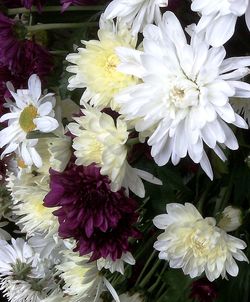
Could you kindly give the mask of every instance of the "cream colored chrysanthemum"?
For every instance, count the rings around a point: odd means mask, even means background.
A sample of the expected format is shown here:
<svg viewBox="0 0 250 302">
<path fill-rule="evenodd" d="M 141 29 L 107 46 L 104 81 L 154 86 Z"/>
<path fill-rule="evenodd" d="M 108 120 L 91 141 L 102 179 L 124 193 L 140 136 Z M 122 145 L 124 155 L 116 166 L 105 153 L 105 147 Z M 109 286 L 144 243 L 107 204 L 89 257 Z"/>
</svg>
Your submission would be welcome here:
<svg viewBox="0 0 250 302">
<path fill-rule="evenodd" d="M 78 53 L 71 53 L 65 58 L 74 65 L 68 67 L 66 70 L 76 75 L 70 77 L 69 82 L 68 89 L 72 90 L 76 88 L 86 88 L 81 100 L 92 103 L 91 104 L 102 108 L 107 107 L 111 107 L 114 111 L 118 108 L 113 99 L 114 95 L 121 90 L 137 83 L 138 79 L 133 76 L 125 74 L 117 70 L 117 66 L 120 64 L 120 60 L 116 53 L 116 47 L 122 46 L 134 49 L 137 41 L 131 34 L 124 24 L 115 24 L 111 21 L 104 21 L 101 16 L 100 27 L 98 34 L 99 40 L 82 41 L 86 48 L 78 48 Z"/>
<path fill-rule="evenodd" d="M 227 206 L 223 211 L 221 215 L 221 218 L 218 223 L 218 226 L 227 232 L 230 232 L 235 230 L 241 226 L 243 221 L 243 218 L 242 211 L 238 208 L 231 206 Z"/>
<path fill-rule="evenodd" d="M 13 212 L 18 218 L 17 222 L 23 232 L 25 232 L 29 235 L 32 235 L 36 232 L 40 232 L 53 234 L 57 231 L 58 227 L 58 222 L 56 217 L 52 213 L 55 209 L 48 208 L 43 205 L 43 200 L 46 195 L 49 191 L 49 177 L 41 174 L 35 174 L 38 172 L 33 172 L 34 174 L 30 173 L 22 175 L 14 181 L 14 185 L 15 189 L 12 193 L 15 205 L 13 207 Z"/>
<path fill-rule="evenodd" d="M 118 297 L 114 289 L 110 283 L 98 272 L 96 261 L 90 262 L 90 258 L 88 255 L 84 256 L 80 256 L 70 251 L 64 251 L 64 260 L 61 264 L 57 266 L 58 272 L 61 272 L 60 277 L 64 280 L 65 284 L 63 287 L 63 292 L 71 297 L 70 301 L 75 302 L 80 302 L 99 301 L 100 294 L 107 288 L 111 294 L 117 302 L 119 301 Z"/>
<path fill-rule="evenodd" d="M 86 108 L 82 110 L 84 116 L 75 119 L 76 123 L 70 123 L 68 127 L 70 131 L 75 137 L 73 141 L 73 147 L 76 151 L 74 153 L 76 157 L 76 164 L 87 166 L 94 163 L 101 168 L 100 173 L 103 175 L 107 175 L 111 181 L 111 190 L 117 191 L 122 187 L 129 189 L 137 195 L 144 198 L 145 190 L 141 178 L 156 184 L 161 184 L 161 181 L 144 171 L 133 168 L 127 163 L 127 150 L 126 141 L 127 143 L 129 133 L 125 122 L 122 118 L 118 117 L 116 121 L 116 126 L 112 117 L 105 113 L 101 112 L 95 108 L 85 104 Z"/>
<path fill-rule="evenodd" d="M 204 219 L 193 205 L 188 203 L 184 205 L 173 203 L 167 205 L 167 214 L 160 215 L 154 218 L 154 223 L 158 229 L 164 229 L 164 233 L 158 236 L 158 239 L 154 246 L 156 250 L 161 251 L 158 258 L 168 260 L 171 268 L 182 268 L 183 272 L 193 278 L 200 276 L 204 271 L 210 282 L 216 279 L 221 275 L 224 279 L 227 273 L 232 276 L 237 276 L 239 269 L 234 259 L 241 261 L 249 261 L 242 251 L 246 246 L 245 242 L 237 238 L 227 234 L 226 232 L 215 225 L 216 223 L 215 219 L 210 217 Z"/>
</svg>

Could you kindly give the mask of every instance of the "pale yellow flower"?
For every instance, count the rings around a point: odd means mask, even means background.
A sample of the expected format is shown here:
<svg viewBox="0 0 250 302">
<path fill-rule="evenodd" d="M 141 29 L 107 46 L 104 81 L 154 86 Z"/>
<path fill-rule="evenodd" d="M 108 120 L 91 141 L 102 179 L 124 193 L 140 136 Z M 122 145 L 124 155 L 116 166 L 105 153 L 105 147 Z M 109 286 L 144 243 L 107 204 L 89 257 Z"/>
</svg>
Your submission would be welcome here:
<svg viewBox="0 0 250 302">
<path fill-rule="evenodd" d="M 116 52 L 116 47 L 127 47 L 135 50 L 137 39 L 132 37 L 131 33 L 124 24 L 114 24 L 113 21 L 104 21 L 101 16 L 100 27 L 98 34 L 99 40 L 82 41 L 85 47 L 86 48 L 78 48 L 78 53 L 72 53 L 67 56 L 66 60 L 73 64 L 67 68 L 67 71 L 76 74 L 69 78 L 68 90 L 72 90 L 76 88 L 86 88 L 81 100 L 102 108 L 106 107 L 110 107 L 114 110 L 119 109 L 113 99 L 114 95 L 125 88 L 138 83 L 138 79 L 133 76 L 125 74 L 117 70 L 120 60 Z"/>
<path fill-rule="evenodd" d="M 171 268 L 182 268 L 183 272 L 193 278 L 200 276 L 204 271 L 210 282 L 216 279 L 221 275 L 224 279 L 227 273 L 232 276 L 237 276 L 239 270 L 235 260 L 244 261 L 249 261 L 242 251 L 246 246 L 245 242 L 228 234 L 223 230 L 216 226 L 216 222 L 214 218 L 209 217 L 204 219 L 193 205 L 188 203 L 182 204 L 173 203 L 167 205 L 167 214 L 156 216 L 153 221 L 157 228 L 164 230 L 164 233 L 158 236 L 157 240 L 154 245 L 155 249 L 160 251 L 159 258 L 167 260 Z"/>
</svg>

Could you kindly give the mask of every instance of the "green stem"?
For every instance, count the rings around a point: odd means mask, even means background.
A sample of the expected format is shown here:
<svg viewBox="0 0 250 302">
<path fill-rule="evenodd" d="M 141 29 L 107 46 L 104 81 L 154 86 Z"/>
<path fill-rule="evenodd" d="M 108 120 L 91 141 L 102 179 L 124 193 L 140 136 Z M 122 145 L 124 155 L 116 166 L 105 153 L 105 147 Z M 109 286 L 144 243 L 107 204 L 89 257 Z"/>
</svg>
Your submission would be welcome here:
<svg viewBox="0 0 250 302">
<path fill-rule="evenodd" d="M 39 24 L 31 26 L 28 26 L 26 27 L 29 32 L 39 31 L 46 30 L 51 30 L 70 29 L 76 29 L 78 28 L 95 26 L 99 23 L 95 22 L 85 22 L 83 23 L 55 23 L 43 24 Z"/>
<path fill-rule="evenodd" d="M 157 301 L 159 297 L 160 299 L 161 295 L 162 297 L 163 291 L 165 295 L 164 289 L 165 291 L 166 283 L 163 283 L 160 288 L 155 298 L 156 302 Z"/>
<path fill-rule="evenodd" d="M 164 273 L 167 266 L 168 265 L 166 261 L 158 277 L 157 278 L 156 282 L 148 289 L 148 292 L 151 293 L 155 290 L 161 281 L 162 279 L 162 274 Z"/>
<path fill-rule="evenodd" d="M 143 275 L 150 263 L 154 256 L 155 256 L 156 252 L 154 249 L 153 251 L 145 264 L 145 265 L 142 270 L 135 284 L 136 287 L 139 283 Z"/>
<path fill-rule="evenodd" d="M 29 132 L 26 136 L 27 139 L 38 139 L 43 138 L 58 137 L 53 133 L 45 133 L 38 131 L 31 131 L 33 132 Z"/>
<path fill-rule="evenodd" d="M 155 272 L 158 267 L 162 262 L 162 260 L 158 259 L 157 260 L 152 268 L 149 272 L 143 279 L 140 283 L 139 286 L 142 288 L 146 287 L 145 286 L 151 278 L 152 276 Z"/>
<path fill-rule="evenodd" d="M 106 6 L 98 5 L 89 6 L 91 5 L 87 6 L 73 6 L 68 8 L 67 11 L 67 12 L 78 11 L 102 11 L 105 7 Z M 32 9 L 18 8 L 8 9 L 7 12 L 8 15 L 14 15 L 33 12 L 38 12 L 37 8 L 35 7 L 30 8 Z M 62 10 L 62 6 L 45 6 L 47 7 L 43 7 L 43 12 L 58 12 Z"/>
</svg>

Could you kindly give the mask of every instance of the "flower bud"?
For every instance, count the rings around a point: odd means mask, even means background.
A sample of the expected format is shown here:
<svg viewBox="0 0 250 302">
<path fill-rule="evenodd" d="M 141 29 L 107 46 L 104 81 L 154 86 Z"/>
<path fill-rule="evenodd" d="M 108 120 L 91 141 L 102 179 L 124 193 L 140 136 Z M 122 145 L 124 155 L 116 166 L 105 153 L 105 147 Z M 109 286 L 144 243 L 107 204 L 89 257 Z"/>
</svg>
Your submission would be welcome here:
<svg viewBox="0 0 250 302">
<path fill-rule="evenodd" d="M 221 218 L 218 224 L 218 226 L 227 232 L 230 232 L 235 230 L 242 225 L 242 211 L 238 208 L 233 207 L 231 206 L 227 206 L 223 211 L 221 215 Z"/>
</svg>

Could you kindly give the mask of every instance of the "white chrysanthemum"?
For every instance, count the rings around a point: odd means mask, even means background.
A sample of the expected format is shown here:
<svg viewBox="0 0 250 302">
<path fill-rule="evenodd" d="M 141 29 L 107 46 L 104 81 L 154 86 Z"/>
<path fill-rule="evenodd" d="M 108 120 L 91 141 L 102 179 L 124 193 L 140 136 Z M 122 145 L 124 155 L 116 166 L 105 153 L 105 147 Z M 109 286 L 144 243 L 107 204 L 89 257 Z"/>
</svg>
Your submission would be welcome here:
<svg viewBox="0 0 250 302">
<path fill-rule="evenodd" d="M 167 214 L 163 214 L 155 217 L 153 221 L 157 228 L 164 230 L 164 233 L 158 236 L 157 241 L 154 245 L 155 250 L 161 251 L 158 258 L 168 260 L 171 268 L 182 268 L 183 272 L 193 278 L 200 276 L 204 271 L 210 282 L 216 279 L 221 275 L 224 279 L 227 273 L 233 276 L 237 276 L 239 269 L 234 259 L 241 261 L 249 261 L 242 251 L 246 246 L 245 242 L 237 238 L 227 234 L 226 232 L 215 225 L 216 223 L 215 219 L 210 217 L 204 219 L 193 205 L 188 203 L 184 205 L 173 203 L 166 206 Z"/>
<path fill-rule="evenodd" d="M 73 147 L 76 151 L 74 153 L 76 157 L 76 164 L 87 166 L 94 163 L 101 167 L 100 173 L 109 177 L 111 181 L 111 190 L 116 191 L 123 187 L 130 190 L 140 197 L 144 197 L 145 191 L 141 178 L 156 184 L 161 184 L 161 181 L 144 171 L 133 168 L 127 163 L 127 150 L 126 141 L 127 143 L 129 133 L 125 121 L 118 117 L 116 121 L 116 126 L 112 117 L 92 107 L 85 104 L 86 108 L 82 110 L 84 116 L 75 119 L 76 123 L 70 123 L 68 127 L 70 131 L 75 137 L 73 141 Z"/>
<path fill-rule="evenodd" d="M 36 150 L 35 146 L 39 140 L 35 139 L 29 140 L 25 138 L 30 131 L 38 130 L 45 133 L 54 131 L 59 125 L 57 121 L 54 117 L 54 113 L 53 108 L 55 104 L 55 98 L 51 93 L 41 97 L 41 82 L 37 75 L 32 75 L 28 81 L 28 89 L 20 89 L 15 92 L 13 86 L 10 82 L 6 83 L 8 88 L 16 103 L 9 101 L 7 104 L 11 112 L 5 114 L 0 118 L 0 122 L 8 121 L 8 126 L 0 131 L 0 148 L 7 146 L 2 155 L 3 156 L 14 151 L 20 154 L 25 164 L 29 166 L 33 164 L 38 167 L 42 166 L 42 161 L 40 156 Z"/>
<path fill-rule="evenodd" d="M 63 287 L 64 292 L 72 297 L 70 301 L 75 302 L 80 301 L 85 302 L 93 301 L 97 301 L 101 294 L 105 289 L 106 285 L 115 299 L 115 301 L 119 302 L 118 296 L 113 288 L 109 282 L 102 276 L 98 270 L 96 262 L 89 262 L 90 257 L 86 256 L 79 256 L 72 252 L 66 251 L 64 253 L 65 259 L 61 264 L 57 266 L 58 271 L 61 272 L 60 277 L 64 280 L 65 284 Z"/>
<path fill-rule="evenodd" d="M 201 14 L 201 18 L 196 29 L 198 32 L 205 31 L 206 39 L 211 46 L 218 47 L 222 45 L 231 38 L 233 34 L 235 29 L 235 25 L 238 17 L 244 14 L 249 31 L 250 29 L 250 0 L 224 0 L 220 1 L 214 0 L 192 0 L 191 10 L 192 10 Z"/>
<path fill-rule="evenodd" d="M 116 97 L 116 101 L 121 104 L 120 113 L 125 115 L 126 120 L 135 120 L 135 129 L 139 132 L 150 131 L 148 143 L 152 147 L 151 154 L 159 166 L 165 165 L 171 159 L 175 166 L 180 160 L 188 155 L 195 163 L 199 163 L 211 179 L 213 178 L 211 166 L 204 150 L 204 143 L 214 150 L 222 160 L 227 159 L 218 144 L 234 150 L 238 148 L 238 142 L 228 123 L 235 125 L 242 128 L 247 128 L 246 122 L 234 111 L 229 103 L 229 97 L 241 97 L 246 98 L 250 96 L 250 85 L 237 80 L 249 73 L 249 69 L 244 66 L 250 65 L 250 57 L 240 57 L 224 59 L 226 53 L 224 47 L 210 48 L 200 35 L 191 32 L 191 45 L 188 44 L 184 33 L 178 20 L 172 12 L 166 12 L 159 26 L 149 25 L 144 29 L 144 51 L 140 57 L 140 63 L 144 70 L 141 75 L 143 82 L 133 87 L 126 89 Z M 122 57 L 126 57 L 126 48 L 118 48 L 118 52 Z M 132 71 L 131 64 L 126 70 L 126 63 L 122 63 L 122 70 L 129 73 Z"/>
<path fill-rule="evenodd" d="M 58 220 L 52 213 L 55 209 L 48 208 L 43 205 L 44 197 L 48 194 L 49 190 L 49 176 L 47 175 L 39 174 L 36 170 L 28 174 L 24 174 L 14 180 L 14 188 L 12 192 L 12 196 L 14 203 L 12 208 L 13 214 L 17 216 L 17 224 L 20 226 L 21 230 L 31 236 L 36 232 L 42 232 L 48 234 L 54 234 L 58 229 Z"/>
<path fill-rule="evenodd" d="M 123 24 L 115 24 L 108 21 L 104 22 L 101 16 L 100 29 L 98 35 L 99 40 L 82 41 L 86 48 L 78 48 L 78 53 L 71 53 L 65 58 L 74 65 L 67 67 L 67 71 L 76 74 L 69 78 L 68 90 L 72 90 L 76 88 L 86 88 L 81 100 L 86 102 L 90 101 L 90 104 L 103 108 L 106 107 L 110 107 L 115 110 L 117 106 L 113 99 L 114 95 L 122 89 L 137 83 L 139 81 L 133 76 L 119 72 L 116 68 L 120 61 L 115 51 L 116 47 L 121 46 L 127 47 L 134 49 L 136 45 L 136 39 L 131 36 L 131 34 Z"/>
<path fill-rule="evenodd" d="M 117 272 L 121 272 L 119 273 L 124 274 L 124 263 L 126 263 L 130 265 L 134 265 L 135 264 L 135 260 L 131 253 L 130 252 L 126 252 L 125 254 L 124 252 L 121 258 L 114 261 L 109 256 L 106 258 L 101 258 L 97 260 L 97 264 L 98 270 L 102 270 L 102 268 L 108 269 L 112 273 Z"/>
<path fill-rule="evenodd" d="M 130 27 L 132 28 L 132 34 L 135 35 L 139 32 L 142 32 L 143 28 L 148 24 L 157 23 L 161 21 L 161 16 L 160 7 L 168 7 L 168 0 L 113 0 L 106 9 L 104 13 L 104 17 L 108 19 L 114 19 L 116 16 L 120 19 Z"/>
<path fill-rule="evenodd" d="M 71 300 L 70 296 L 65 296 L 65 294 L 61 291 L 62 292 L 58 291 L 55 291 L 46 298 L 41 301 L 44 302 L 70 302 Z"/>
</svg>

